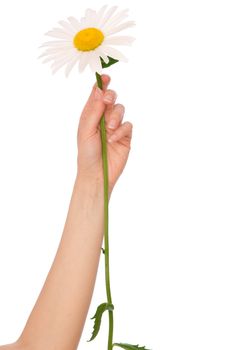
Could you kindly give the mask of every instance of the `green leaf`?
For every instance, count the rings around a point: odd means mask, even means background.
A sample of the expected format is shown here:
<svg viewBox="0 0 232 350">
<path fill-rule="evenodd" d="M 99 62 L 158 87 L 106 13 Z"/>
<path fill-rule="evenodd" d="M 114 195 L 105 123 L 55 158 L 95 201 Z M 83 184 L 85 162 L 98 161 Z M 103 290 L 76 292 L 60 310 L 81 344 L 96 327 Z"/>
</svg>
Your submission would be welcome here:
<svg viewBox="0 0 232 350">
<path fill-rule="evenodd" d="M 141 347 L 138 345 L 133 345 L 125 343 L 114 343 L 113 346 L 117 346 L 122 348 L 126 350 L 150 350 L 144 347 L 146 346 Z"/>
<path fill-rule="evenodd" d="M 97 335 L 100 329 L 102 314 L 107 310 L 113 311 L 114 307 L 113 304 L 107 303 L 103 303 L 99 305 L 94 316 L 90 319 L 94 319 L 95 317 L 94 327 L 91 338 L 87 341 L 89 342 L 93 340 Z"/>
<path fill-rule="evenodd" d="M 109 62 L 107 63 L 105 63 L 103 59 L 102 58 L 101 56 L 100 58 L 102 66 L 102 68 L 106 68 L 118 62 L 120 60 L 117 60 L 109 56 L 106 56 L 109 58 Z"/>
</svg>

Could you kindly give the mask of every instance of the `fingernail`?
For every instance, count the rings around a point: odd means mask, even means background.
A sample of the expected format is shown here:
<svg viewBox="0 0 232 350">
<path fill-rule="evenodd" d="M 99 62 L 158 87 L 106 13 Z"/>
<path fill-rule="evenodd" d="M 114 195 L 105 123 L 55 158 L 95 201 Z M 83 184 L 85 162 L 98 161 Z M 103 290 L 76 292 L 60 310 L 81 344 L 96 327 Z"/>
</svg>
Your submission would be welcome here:
<svg viewBox="0 0 232 350">
<path fill-rule="evenodd" d="M 109 123 L 108 127 L 111 129 L 114 129 L 115 128 L 117 123 L 116 120 L 111 120 Z"/>
<path fill-rule="evenodd" d="M 94 95 L 95 99 L 98 100 L 102 98 L 103 94 L 102 90 L 98 87 L 96 87 Z"/>
</svg>

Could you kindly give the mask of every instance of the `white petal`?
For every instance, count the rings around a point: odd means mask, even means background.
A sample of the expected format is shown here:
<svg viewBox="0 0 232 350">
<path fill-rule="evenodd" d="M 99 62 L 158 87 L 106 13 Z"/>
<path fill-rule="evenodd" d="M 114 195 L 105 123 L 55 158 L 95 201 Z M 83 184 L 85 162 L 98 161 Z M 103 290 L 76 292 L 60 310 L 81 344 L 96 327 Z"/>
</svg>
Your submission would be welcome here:
<svg viewBox="0 0 232 350">
<path fill-rule="evenodd" d="M 45 33 L 45 35 L 62 39 L 71 39 L 72 36 L 69 34 L 60 29 L 59 31 L 57 27 L 57 29 L 49 31 L 50 32 Z"/>
<path fill-rule="evenodd" d="M 128 8 L 120 11 L 112 17 L 110 21 L 112 22 L 110 23 L 114 23 L 114 24 L 119 22 L 128 17 L 129 10 Z"/>
<path fill-rule="evenodd" d="M 68 77 L 71 71 L 75 65 L 78 60 L 80 56 L 76 56 L 67 66 L 65 72 L 66 77 Z"/>
<path fill-rule="evenodd" d="M 68 19 L 74 29 L 74 30 L 79 31 L 80 29 L 80 22 L 74 17 L 70 16 L 69 18 L 68 16 Z"/>
<path fill-rule="evenodd" d="M 85 18 L 88 19 L 90 18 L 91 19 L 94 15 L 95 14 L 97 13 L 93 10 L 88 8 L 87 10 L 86 8 L 85 14 Z"/>
<path fill-rule="evenodd" d="M 96 71 L 94 72 L 99 72 L 97 73 L 102 74 L 102 66 L 101 61 L 99 56 L 95 53 L 96 60 L 95 63 Z"/>
<path fill-rule="evenodd" d="M 100 59 L 98 55 L 93 51 L 93 53 L 91 59 L 89 60 L 89 64 L 91 69 L 94 73 L 97 72 L 100 74 L 102 73 L 102 68 Z"/>
<path fill-rule="evenodd" d="M 65 41 L 66 40 L 57 40 L 55 41 L 50 41 L 44 42 L 41 46 L 40 44 L 39 48 L 46 47 L 69 47 L 73 46 L 73 42 L 69 40 Z"/>
<path fill-rule="evenodd" d="M 86 18 L 84 17 L 82 17 L 80 21 L 80 30 L 86 28 L 87 28 L 86 22 Z"/>
<path fill-rule="evenodd" d="M 57 54 L 65 52 L 63 53 L 69 53 L 72 49 L 72 51 L 76 50 L 77 51 L 74 47 L 64 47 L 66 48 L 61 47 L 59 48 L 50 48 L 48 49 L 42 54 L 37 58 L 39 58 L 53 54 L 54 54 L 58 53 Z"/>
<path fill-rule="evenodd" d="M 109 57 L 103 53 L 102 52 L 101 56 L 105 63 L 108 64 L 109 62 Z"/>
<path fill-rule="evenodd" d="M 73 46 L 69 46 L 71 47 L 58 47 L 45 49 L 47 50 L 44 52 L 49 53 L 56 52 L 60 52 L 64 51 L 65 52 L 69 52 L 70 50 L 74 51 L 76 50 L 77 52 L 77 49 Z"/>
<path fill-rule="evenodd" d="M 110 28 L 112 29 L 105 30 L 106 35 L 110 35 L 121 31 L 124 29 L 131 27 L 135 25 L 135 22 L 133 21 L 129 21 L 125 22 L 117 26 Z"/>
<path fill-rule="evenodd" d="M 119 12 L 108 21 L 102 28 L 104 31 L 104 29 L 108 29 L 112 27 L 110 26 L 115 26 L 122 21 L 128 17 L 128 11 L 130 10 L 126 9 L 124 10 L 123 10 Z"/>
<path fill-rule="evenodd" d="M 111 37 L 106 37 L 104 41 L 104 44 L 109 45 L 127 45 L 129 46 L 134 42 L 135 38 L 130 36 L 115 36 Z"/>
<path fill-rule="evenodd" d="M 65 61 L 67 62 L 69 61 L 75 57 L 75 55 L 71 54 L 67 54 L 69 55 L 57 55 L 54 59 L 55 62 L 51 65 L 51 69 L 52 68 L 57 65 L 55 64 L 57 63 Z"/>
<path fill-rule="evenodd" d="M 102 44 L 102 49 L 105 53 L 107 55 L 113 58 L 121 61 L 128 62 L 128 59 L 119 51 L 114 48 L 107 46 L 103 46 Z"/>
<path fill-rule="evenodd" d="M 74 35 L 76 33 L 73 27 L 68 23 L 64 21 L 59 21 L 58 23 L 63 27 L 65 31 L 66 31 L 72 35 Z"/>
<path fill-rule="evenodd" d="M 49 54 L 46 50 L 45 52 L 41 54 L 41 55 L 37 57 L 39 59 L 45 56 L 49 55 Z"/>
<path fill-rule="evenodd" d="M 107 65 L 109 63 L 109 59 L 108 57 L 104 52 L 104 51 L 99 48 L 95 49 L 95 51 L 99 57 L 103 57 L 102 58 Z"/>
<path fill-rule="evenodd" d="M 105 11 L 107 7 L 107 5 L 105 5 L 101 7 L 99 11 L 98 11 L 96 15 L 97 25 L 98 25 L 103 16 Z"/>
<path fill-rule="evenodd" d="M 52 74 L 53 74 L 57 71 L 62 67 L 68 63 L 68 61 L 62 60 L 64 61 L 54 62 L 56 63 L 51 65 L 52 70 Z"/>
<path fill-rule="evenodd" d="M 113 14 L 118 8 L 118 6 L 114 6 L 108 9 L 108 10 L 103 17 L 98 23 L 98 25 L 102 27 L 103 26 L 104 26 Z"/>
<path fill-rule="evenodd" d="M 67 55 L 65 52 L 65 55 L 61 53 L 60 54 L 58 53 L 53 53 L 55 54 L 45 55 L 48 56 L 44 58 L 42 62 L 45 63 L 50 61 L 51 60 L 56 59 L 60 57 L 66 56 Z"/>
<path fill-rule="evenodd" d="M 89 27 L 95 27 L 96 25 L 96 11 L 95 11 L 91 9 L 87 9 L 85 13 L 85 18 L 86 22 L 85 25 Z"/>
<path fill-rule="evenodd" d="M 69 35 L 69 37 L 72 37 L 73 35 L 73 33 L 69 33 L 71 32 L 65 28 L 63 26 L 61 27 L 56 27 L 52 28 L 53 33 L 54 32 L 65 33 Z M 60 22 L 62 22 L 61 20 Z"/>
<path fill-rule="evenodd" d="M 53 74 L 57 71 L 63 66 L 66 64 L 68 64 L 72 59 L 73 61 L 73 57 L 68 57 L 70 58 L 65 57 L 67 58 L 54 62 L 51 66 L 52 70 L 53 70 L 52 72 Z"/>
<path fill-rule="evenodd" d="M 54 74 L 61 68 L 66 64 L 68 63 L 66 62 L 61 62 L 63 63 L 59 63 L 59 65 L 58 65 L 54 68 L 52 70 L 52 74 Z"/>
<path fill-rule="evenodd" d="M 46 63 L 50 61 L 54 61 L 52 60 L 56 61 L 58 58 L 58 56 L 50 56 L 48 57 L 42 61 L 42 63 Z"/>
<path fill-rule="evenodd" d="M 85 68 L 89 62 L 89 53 L 91 52 L 82 52 L 80 56 L 79 67 L 79 71 L 80 73 L 84 71 Z"/>
<path fill-rule="evenodd" d="M 62 52 L 54 54 L 50 54 L 47 58 L 44 58 L 46 59 L 41 62 L 45 63 L 48 62 L 52 60 L 57 60 L 67 57 L 67 58 L 72 57 L 79 57 L 79 55 L 76 51 L 76 54 L 73 50 L 73 52 Z"/>
<path fill-rule="evenodd" d="M 42 62 L 43 64 L 53 60 L 55 60 L 54 56 L 50 56 L 50 57 L 45 58 L 47 59 L 42 60 Z"/>
</svg>

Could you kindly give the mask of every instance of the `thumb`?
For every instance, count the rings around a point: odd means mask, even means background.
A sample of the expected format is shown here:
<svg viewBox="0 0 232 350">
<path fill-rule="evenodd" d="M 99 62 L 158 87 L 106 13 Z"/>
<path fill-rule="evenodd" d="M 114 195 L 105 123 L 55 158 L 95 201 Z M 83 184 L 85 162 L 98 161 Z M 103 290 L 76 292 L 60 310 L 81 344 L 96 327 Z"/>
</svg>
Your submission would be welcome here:
<svg viewBox="0 0 232 350">
<path fill-rule="evenodd" d="M 103 90 L 102 90 L 97 86 L 96 82 L 93 87 L 90 95 L 85 105 L 81 114 L 79 125 L 79 130 L 80 134 L 88 135 L 91 133 L 96 131 L 103 113 L 104 113 L 105 107 L 105 103 L 103 102 L 103 98 L 104 92 L 109 84 L 111 79 L 108 75 L 101 75 L 102 80 Z"/>
</svg>

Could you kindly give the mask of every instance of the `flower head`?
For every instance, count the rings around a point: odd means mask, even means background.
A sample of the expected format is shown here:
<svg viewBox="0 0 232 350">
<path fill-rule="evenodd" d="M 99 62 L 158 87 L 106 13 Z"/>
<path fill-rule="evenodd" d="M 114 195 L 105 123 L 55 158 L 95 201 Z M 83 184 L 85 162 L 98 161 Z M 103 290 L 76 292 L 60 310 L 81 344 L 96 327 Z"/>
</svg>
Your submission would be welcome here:
<svg viewBox="0 0 232 350">
<path fill-rule="evenodd" d="M 125 29 L 135 25 L 135 21 L 123 21 L 128 15 L 128 9 L 119 11 L 117 6 L 111 7 L 107 9 L 107 5 L 104 5 L 98 12 L 91 9 L 87 9 L 84 17 L 81 18 L 80 21 L 73 17 L 68 17 L 66 21 L 59 21 L 60 27 L 47 32 L 46 34 L 59 40 L 45 42 L 40 47 L 46 47 L 45 52 L 38 58 L 46 57 L 42 63 L 53 61 L 51 65 L 53 74 L 58 71 L 61 67 L 66 66 L 65 73 L 67 78 L 75 64 L 79 62 L 79 72 L 82 72 L 88 64 L 92 71 L 101 74 L 103 66 L 104 68 L 118 61 L 122 61 L 127 62 L 127 58 L 118 50 L 111 46 L 120 45 L 131 45 L 135 38 L 130 36 L 113 35 Z"/>
</svg>

